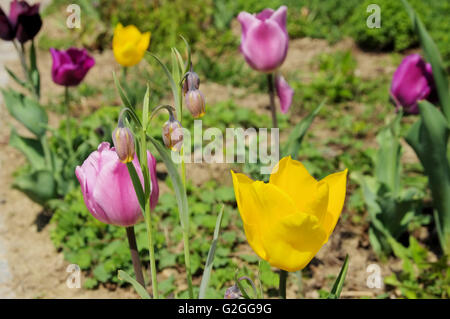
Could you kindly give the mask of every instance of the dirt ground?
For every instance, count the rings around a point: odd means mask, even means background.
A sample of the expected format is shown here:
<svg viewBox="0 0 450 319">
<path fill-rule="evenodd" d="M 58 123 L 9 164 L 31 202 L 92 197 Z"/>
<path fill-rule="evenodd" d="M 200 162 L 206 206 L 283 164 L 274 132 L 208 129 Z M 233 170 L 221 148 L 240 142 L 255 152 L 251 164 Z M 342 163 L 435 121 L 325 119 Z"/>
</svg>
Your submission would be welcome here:
<svg viewBox="0 0 450 319">
<path fill-rule="evenodd" d="M 42 208 L 18 191 L 11 188 L 13 173 L 24 161 L 23 155 L 8 145 L 11 124 L 19 127 L 2 104 L 0 110 L 0 268 L 0 298 L 136 298 L 137 296 L 131 288 L 111 291 L 103 287 L 95 290 L 70 289 L 65 285 L 69 274 L 66 270 L 68 262 L 64 261 L 62 254 L 56 251 L 50 240 L 48 225 L 38 232 L 37 224 L 38 216 L 43 216 Z M 303 281 L 304 296 L 308 298 L 318 298 L 318 288 L 328 288 L 329 282 L 328 278 L 338 273 L 346 253 L 351 256 L 348 274 L 342 297 L 376 296 L 385 289 L 369 289 L 365 283 L 369 274 L 366 271 L 368 265 L 378 263 L 382 271 L 382 276 L 390 275 L 392 263 L 381 264 L 377 261 L 370 248 L 366 229 L 355 226 L 341 218 L 334 233 L 310 265 L 311 278 Z M 288 57 L 281 70 L 301 69 L 306 75 L 310 68 L 310 60 L 319 53 L 347 49 L 352 51 L 358 62 L 357 72 L 364 78 L 373 78 L 385 73 L 392 74 L 394 68 L 388 55 L 364 53 L 357 49 L 351 40 L 344 40 L 333 46 L 322 40 L 305 38 L 291 41 Z M 210 104 L 226 99 L 233 98 L 241 105 L 264 112 L 267 102 L 267 96 L 259 94 L 244 95 L 242 89 L 225 87 L 212 83 L 202 83 L 202 90 Z M 198 185 L 213 177 L 231 186 L 231 180 L 226 165 L 187 165 L 187 178 L 195 176 L 195 183 Z M 97 65 L 94 72 L 90 72 L 85 80 L 89 83 L 95 83 L 110 78 L 112 68 L 115 64 L 111 51 L 95 55 Z M 63 91 L 52 83 L 50 76 L 51 63 L 50 55 L 40 51 L 38 65 L 42 71 L 42 84 L 44 100 Z M 14 55 L 2 55 L 11 48 L 0 47 L 0 70 L 4 62 L 12 69 L 20 73 L 18 61 Z M 288 298 L 297 298 L 296 277 L 292 274 L 289 280 Z M 51 113 L 50 125 L 56 126 L 59 118 Z M 6 80 L 0 76 L 0 86 L 6 86 Z M 162 170 L 164 166 L 158 165 L 158 170 Z M 23 128 L 20 134 L 27 134 Z M 316 125 L 321 123 L 313 123 L 312 128 Z M 164 277 L 168 274 L 160 274 Z"/>
</svg>

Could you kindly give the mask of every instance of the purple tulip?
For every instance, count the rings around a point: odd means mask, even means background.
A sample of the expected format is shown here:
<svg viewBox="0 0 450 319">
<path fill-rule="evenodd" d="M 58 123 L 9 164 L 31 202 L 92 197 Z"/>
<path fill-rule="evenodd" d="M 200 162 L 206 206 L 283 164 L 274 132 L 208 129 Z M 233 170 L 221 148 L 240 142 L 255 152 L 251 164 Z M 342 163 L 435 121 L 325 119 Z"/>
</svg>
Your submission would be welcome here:
<svg viewBox="0 0 450 319">
<path fill-rule="evenodd" d="M 391 85 L 390 94 L 396 105 L 398 111 L 401 107 L 407 114 L 418 114 L 419 112 L 417 102 L 426 99 L 430 99 L 434 90 L 434 83 L 431 65 L 425 62 L 419 54 L 412 54 L 405 57 L 394 73 Z"/>
<path fill-rule="evenodd" d="M 7 41 L 10 41 L 14 39 L 15 35 L 14 29 L 9 19 L 1 8 L 0 9 L 0 38 Z"/>
<path fill-rule="evenodd" d="M 253 68 L 259 71 L 266 72 L 272 72 L 284 62 L 287 54 L 289 39 L 286 27 L 286 22 L 287 6 L 282 6 L 275 11 L 271 9 L 265 9 L 256 16 L 246 12 L 241 12 L 237 18 L 240 23 L 242 28 L 242 32 L 240 50 L 244 56 L 248 64 Z"/>
<path fill-rule="evenodd" d="M 141 210 L 126 164 L 121 163 L 114 149 L 110 148 L 110 144 L 106 142 L 102 142 L 99 146 L 97 151 L 92 152 L 81 166 L 77 166 L 75 173 L 80 183 L 85 203 L 88 209 L 95 218 L 104 223 L 127 227 L 134 225 L 141 220 L 143 216 Z M 148 164 L 151 180 L 151 187 L 150 204 L 152 210 L 155 207 L 159 196 L 159 189 L 156 174 L 156 160 L 147 150 L 148 160 Z M 143 177 L 137 157 L 135 156 L 132 162 L 143 184 Z"/>
<path fill-rule="evenodd" d="M 285 114 L 287 113 L 291 105 L 293 96 L 294 95 L 294 91 L 285 80 L 283 76 L 279 75 L 277 75 L 275 79 L 275 85 L 278 97 L 279 97 L 281 109 L 281 112 Z"/>
<path fill-rule="evenodd" d="M 15 0 L 10 3 L 10 10 L 9 17 L 7 17 L 3 10 L 0 9 L 0 38 L 10 41 L 16 38 L 19 42 L 23 43 L 33 39 L 40 30 L 42 26 L 42 20 L 39 13 L 39 8 L 40 4 L 35 4 L 31 6 L 25 1 L 19 1 Z"/>
<path fill-rule="evenodd" d="M 65 86 L 76 86 L 83 80 L 89 69 L 93 67 L 95 63 L 94 58 L 89 55 L 86 49 L 69 48 L 67 51 L 51 48 L 50 51 L 53 59 L 52 74 L 53 81 L 58 84 Z"/>
</svg>

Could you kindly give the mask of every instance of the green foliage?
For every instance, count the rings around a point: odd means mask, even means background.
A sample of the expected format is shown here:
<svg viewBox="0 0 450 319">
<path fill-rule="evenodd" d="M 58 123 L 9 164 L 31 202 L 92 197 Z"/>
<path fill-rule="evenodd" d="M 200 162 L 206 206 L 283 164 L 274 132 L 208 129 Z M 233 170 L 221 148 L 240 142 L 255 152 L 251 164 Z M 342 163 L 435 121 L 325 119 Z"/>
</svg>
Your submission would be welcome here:
<svg viewBox="0 0 450 319">
<path fill-rule="evenodd" d="M 392 274 L 384 279 L 385 283 L 388 287 L 392 286 L 398 288 L 404 297 L 410 299 L 433 299 L 435 298 L 446 299 L 450 298 L 450 268 L 448 265 L 448 257 L 444 255 L 436 261 L 430 262 L 428 258 L 429 252 L 423 247 L 411 236 L 409 240 L 409 247 L 404 247 L 398 243 L 394 242 L 392 246 L 395 254 L 399 258 L 403 260 L 402 272 Z"/>
</svg>

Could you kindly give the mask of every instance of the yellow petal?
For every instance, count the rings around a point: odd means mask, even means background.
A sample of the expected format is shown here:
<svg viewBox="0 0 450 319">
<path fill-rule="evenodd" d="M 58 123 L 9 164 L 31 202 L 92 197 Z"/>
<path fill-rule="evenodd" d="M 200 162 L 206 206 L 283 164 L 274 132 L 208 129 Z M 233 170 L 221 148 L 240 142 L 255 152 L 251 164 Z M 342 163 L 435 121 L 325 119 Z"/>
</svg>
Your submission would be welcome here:
<svg viewBox="0 0 450 319">
<path fill-rule="evenodd" d="M 321 180 L 321 182 L 326 182 L 329 186 L 328 212 L 324 219 L 323 226 L 329 237 L 334 229 L 342 211 L 345 199 L 346 194 L 347 176 L 348 169 L 344 169 L 346 170 L 332 174 L 331 174 Z"/>
<path fill-rule="evenodd" d="M 150 31 L 143 34 L 133 25 L 129 25 L 124 27 L 119 23 L 115 29 L 113 40 L 113 52 L 117 62 L 123 66 L 132 66 L 140 62 L 144 55 L 145 51 L 148 47 L 150 39 Z"/>
<path fill-rule="evenodd" d="M 273 171 L 270 178 L 270 183 L 276 185 L 291 197 L 299 211 L 306 213 L 315 215 L 320 221 L 325 218 L 328 202 L 328 187 L 323 183 L 317 182 L 308 172 L 301 162 L 292 160 L 290 156 L 282 158 Z"/>
<path fill-rule="evenodd" d="M 138 44 L 137 46 L 137 50 L 142 54 L 142 57 L 149 46 L 151 37 L 151 33 L 150 32 L 146 32 L 142 34 Z"/>
<path fill-rule="evenodd" d="M 318 219 L 314 216 L 300 212 L 285 217 L 274 223 L 263 232 L 264 236 L 262 237 L 264 250 L 267 252 L 266 260 L 273 266 L 291 272 L 303 269 L 311 260 L 315 256 L 327 239 L 327 235 L 325 231 L 319 224 Z"/>
<path fill-rule="evenodd" d="M 267 252 L 263 248 L 261 240 L 268 228 L 278 220 L 286 216 L 296 213 L 296 209 L 294 204 L 290 198 L 276 186 L 259 181 L 253 181 L 245 175 L 232 173 L 234 189 L 237 203 L 240 214 L 243 221 L 248 241 L 250 245 L 261 258 L 266 259 Z"/>
</svg>

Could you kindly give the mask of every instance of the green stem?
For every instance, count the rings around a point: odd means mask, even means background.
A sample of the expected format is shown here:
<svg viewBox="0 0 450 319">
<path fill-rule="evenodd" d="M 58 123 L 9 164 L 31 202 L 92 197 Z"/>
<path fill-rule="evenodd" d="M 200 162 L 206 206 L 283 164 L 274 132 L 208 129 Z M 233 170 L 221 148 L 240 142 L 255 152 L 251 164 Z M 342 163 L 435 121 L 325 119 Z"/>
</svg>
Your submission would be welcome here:
<svg viewBox="0 0 450 319">
<path fill-rule="evenodd" d="M 193 289 L 191 268 L 190 257 L 189 229 L 189 216 L 187 224 L 188 225 L 184 225 L 183 230 L 184 251 L 186 272 L 188 285 L 189 298 L 192 299 L 194 298 L 194 294 Z M 179 105 L 176 105 L 176 109 L 178 121 L 182 124 L 182 106 L 183 102 L 182 95 L 182 87 L 181 84 L 178 88 Z M 180 153 L 181 157 L 181 176 L 183 185 L 186 192 L 186 170 L 184 158 L 184 148 L 183 146 Z"/>
<path fill-rule="evenodd" d="M 145 283 L 142 271 L 142 269 L 137 246 L 134 228 L 134 226 L 129 226 L 131 227 L 126 227 L 126 231 L 131 255 L 136 279 L 143 287 L 145 287 Z"/>
<path fill-rule="evenodd" d="M 154 246 L 152 226 L 151 216 L 150 199 L 151 192 L 149 188 L 151 182 L 148 175 L 149 170 L 148 167 L 147 153 L 146 136 L 146 131 L 144 127 L 141 132 L 141 138 L 140 159 L 141 169 L 143 173 L 144 178 L 144 182 L 145 204 L 144 214 L 147 232 L 149 250 L 150 266 L 152 282 L 153 298 L 155 299 L 159 299 L 158 284 L 157 280 L 156 267 Z"/>
<path fill-rule="evenodd" d="M 286 299 L 286 287 L 287 275 L 288 275 L 287 271 L 283 270 L 280 270 L 279 277 L 280 277 L 279 284 L 279 292 L 280 296 L 282 299 Z"/>
<path fill-rule="evenodd" d="M 71 119 L 70 112 L 69 93 L 69 89 L 66 85 L 65 90 L 65 97 L 66 117 L 66 135 L 69 151 L 70 158 L 72 158 L 74 152 L 73 147 L 71 135 Z"/>
<path fill-rule="evenodd" d="M 275 102 L 274 82 L 273 79 L 274 78 L 273 73 L 271 73 L 267 75 L 268 90 L 270 101 L 270 105 L 272 120 L 272 128 L 278 128 L 277 116 Z"/>
</svg>

